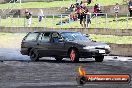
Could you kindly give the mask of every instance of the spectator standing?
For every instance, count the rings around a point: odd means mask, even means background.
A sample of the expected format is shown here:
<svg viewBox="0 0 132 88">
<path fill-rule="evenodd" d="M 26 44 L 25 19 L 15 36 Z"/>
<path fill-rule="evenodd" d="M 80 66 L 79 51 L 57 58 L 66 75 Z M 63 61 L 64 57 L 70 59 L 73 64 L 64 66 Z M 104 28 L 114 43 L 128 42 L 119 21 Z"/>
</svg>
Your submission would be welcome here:
<svg viewBox="0 0 132 88">
<path fill-rule="evenodd" d="M 100 4 L 97 4 L 97 13 L 101 13 L 101 8 Z"/>
<path fill-rule="evenodd" d="M 114 16 L 115 20 L 118 16 L 119 10 L 120 8 L 118 3 L 117 2 L 115 6 L 114 7 L 115 18 Z"/>
<path fill-rule="evenodd" d="M 97 13 L 97 9 L 98 7 L 96 3 L 94 6 L 94 13 Z"/>
<path fill-rule="evenodd" d="M 29 28 L 30 27 L 32 22 L 32 16 L 31 12 L 29 12 L 26 8 L 25 13 L 26 18 L 27 22 Z"/>
<path fill-rule="evenodd" d="M 95 4 L 93 14 L 94 12 L 94 16 L 103 16 L 105 14 L 102 14 L 101 8 L 100 4 Z"/>
<path fill-rule="evenodd" d="M 84 10 L 85 4 L 83 2 L 80 7 L 79 12 L 80 23 L 82 27 L 86 25 L 82 25 L 85 24 L 85 16 L 84 18 L 85 14 L 84 16 Z"/>
<path fill-rule="evenodd" d="M 130 13 L 130 17 L 132 17 L 132 0 L 130 0 L 128 3 L 128 9 Z"/>
<path fill-rule="evenodd" d="M 86 27 L 88 27 L 89 23 L 91 23 L 91 15 L 90 17 L 91 13 L 90 15 L 88 8 L 86 6 L 84 9 L 84 20 L 85 22 L 84 27 L 88 26 Z"/>
<path fill-rule="evenodd" d="M 91 13 L 87 12 L 86 15 L 86 24 L 88 28 L 90 23 L 91 25 Z"/>
<path fill-rule="evenodd" d="M 43 11 L 44 10 L 40 9 L 38 15 L 38 21 L 41 22 L 43 18 L 44 14 L 43 15 Z"/>
<path fill-rule="evenodd" d="M 100 4 L 95 4 L 94 9 L 94 13 L 101 13 L 101 8 Z"/>
<path fill-rule="evenodd" d="M 80 23 L 82 27 L 86 27 L 86 16 L 88 12 L 88 8 L 85 6 L 83 6 L 80 11 Z"/>
</svg>

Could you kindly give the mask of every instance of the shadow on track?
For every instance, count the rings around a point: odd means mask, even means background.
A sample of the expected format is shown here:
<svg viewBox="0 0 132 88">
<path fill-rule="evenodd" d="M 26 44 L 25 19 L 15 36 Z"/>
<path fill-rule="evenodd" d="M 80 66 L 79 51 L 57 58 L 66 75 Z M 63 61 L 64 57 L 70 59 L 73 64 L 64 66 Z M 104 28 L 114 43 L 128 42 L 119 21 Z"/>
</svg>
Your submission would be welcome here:
<svg viewBox="0 0 132 88">
<path fill-rule="evenodd" d="M 55 63 L 76 63 L 74 62 L 73 62 L 66 60 L 59 61 L 53 60 L 49 60 L 45 59 L 47 60 L 40 60 L 36 62 L 42 62 Z M 79 61 L 79 62 L 75 62 L 77 63 L 94 63 L 96 61 Z"/>
<path fill-rule="evenodd" d="M 86 60 L 82 60 L 81 58 L 81 61 L 77 62 L 71 62 L 70 60 L 66 59 L 65 59 L 61 61 L 57 61 L 54 59 L 39 59 L 41 60 L 37 61 L 34 63 L 41 62 L 54 63 L 94 63 L 96 61 L 92 60 L 93 61 L 89 60 L 90 61 Z M 10 61 L 11 62 L 15 61 L 22 62 L 26 62 L 30 63 L 31 62 L 35 62 L 33 61 L 29 60 L 31 59 L 8 59 L 10 60 L 6 59 L 0 59 L 0 62 Z"/>
</svg>

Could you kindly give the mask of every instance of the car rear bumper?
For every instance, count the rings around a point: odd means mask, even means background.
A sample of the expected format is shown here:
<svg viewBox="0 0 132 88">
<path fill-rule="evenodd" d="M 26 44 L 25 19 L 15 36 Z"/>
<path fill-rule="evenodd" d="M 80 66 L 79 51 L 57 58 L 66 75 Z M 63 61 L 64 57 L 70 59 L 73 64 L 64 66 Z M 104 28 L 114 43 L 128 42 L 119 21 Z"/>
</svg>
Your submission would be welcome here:
<svg viewBox="0 0 132 88">
<path fill-rule="evenodd" d="M 101 51 L 100 49 L 93 49 L 91 50 L 83 50 L 80 52 L 79 53 L 81 58 L 88 58 L 97 56 L 101 55 L 105 56 L 109 55 L 110 51 L 109 50 L 101 50 L 104 51 L 106 52 L 98 52 Z"/>
</svg>

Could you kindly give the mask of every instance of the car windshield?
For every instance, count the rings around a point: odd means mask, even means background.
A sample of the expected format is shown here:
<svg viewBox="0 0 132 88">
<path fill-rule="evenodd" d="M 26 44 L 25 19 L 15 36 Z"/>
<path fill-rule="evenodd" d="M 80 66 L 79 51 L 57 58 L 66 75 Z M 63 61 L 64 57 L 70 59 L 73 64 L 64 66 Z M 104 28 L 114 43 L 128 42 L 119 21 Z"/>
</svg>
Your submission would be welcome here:
<svg viewBox="0 0 132 88">
<path fill-rule="evenodd" d="M 81 41 L 89 41 L 91 40 L 87 37 L 83 35 L 79 32 L 65 32 L 61 33 L 62 36 L 65 40 L 70 41 L 78 40 Z"/>
</svg>

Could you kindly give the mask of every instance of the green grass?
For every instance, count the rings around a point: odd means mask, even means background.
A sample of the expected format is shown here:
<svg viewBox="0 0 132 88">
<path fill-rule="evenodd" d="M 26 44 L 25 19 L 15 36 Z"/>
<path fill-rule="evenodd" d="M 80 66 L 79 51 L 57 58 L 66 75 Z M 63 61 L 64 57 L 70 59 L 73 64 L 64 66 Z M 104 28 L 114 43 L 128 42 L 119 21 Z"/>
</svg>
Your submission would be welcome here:
<svg viewBox="0 0 132 88">
<path fill-rule="evenodd" d="M 14 4 L 14 3 L 9 4 L 9 3 L 4 4 L 0 4 L 0 9 L 4 9 L 13 8 L 15 9 L 20 8 L 18 9 L 23 8 L 44 8 L 59 7 L 66 7 L 71 6 L 69 5 L 73 3 L 74 5 L 75 1 L 76 0 L 63 0 L 65 1 L 60 1 L 46 2 L 32 2 L 22 3 L 21 5 L 18 3 Z M 109 0 L 111 1 L 107 0 L 96 0 L 98 1 L 94 0 L 93 1 L 95 2 L 91 4 L 88 6 L 92 6 L 96 3 L 100 3 L 102 5 L 100 6 L 114 5 L 115 5 L 115 3 L 123 4 L 123 0 Z"/>
<path fill-rule="evenodd" d="M 118 19 L 117 23 L 115 20 L 114 22 L 112 17 L 107 18 L 107 25 L 104 17 L 97 17 L 99 18 L 94 18 L 90 21 L 92 22 L 89 26 L 89 28 L 103 28 L 118 29 L 126 29 L 127 27 L 127 22 L 125 17 L 122 17 L 118 18 Z M 57 18 L 52 19 L 54 18 L 43 18 L 42 22 L 40 23 L 38 23 L 38 19 L 37 18 L 33 18 L 32 20 L 32 24 L 31 27 L 41 27 L 56 28 L 82 28 L 80 24 L 79 25 L 79 21 L 72 22 L 61 25 L 56 25 L 57 23 L 61 21 L 61 19 L 56 17 Z M 24 18 L 13 18 L 13 19 L 9 17 L 6 19 L 1 19 L 0 24 L 0 26 L 5 27 L 26 27 L 26 19 L 24 22 Z M 128 28 L 131 29 L 132 27 L 132 19 L 130 20 L 128 20 Z M 64 20 L 68 18 L 66 17 L 64 18 L 62 19 Z"/>
<path fill-rule="evenodd" d="M 23 4 L 18 3 L 14 4 L 14 3 L 9 4 L 9 3 L 4 4 L 0 4 L 0 9 L 6 9 L 11 7 L 15 9 L 16 8 L 20 8 L 18 9 L 23 8 L 45 8 L 58 7 L 66 7 L 70 6 L 71 3 L 75 3 L 75 2 L 67 0 L 63 1 L 65 2 L 61 1 L 47 2 L 31 2 L 21 3 Z"/>
<path fill-rule="evenodd" d="M 116 4 L 114 3 L 119 3 L 120 5 L 125 4 L 127 3 L 123 2 L 123 0 L 93 0 L 94 3 L 91 4 L 91 6 L 95 5 L 95 3 L 99 3 L 101 6 L 114 5 Z"/>
<path fill-rule="evenodd" d="M 90 34 L 90 38 L 93 40 L 100 42 L 109 43 L 123 44 L 132 44 L 132 36 L 121 36 L 107 35 L 98 35 Z"/>
</svg>

